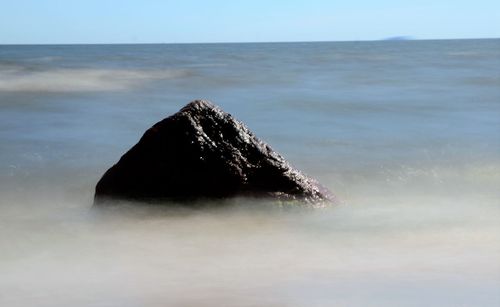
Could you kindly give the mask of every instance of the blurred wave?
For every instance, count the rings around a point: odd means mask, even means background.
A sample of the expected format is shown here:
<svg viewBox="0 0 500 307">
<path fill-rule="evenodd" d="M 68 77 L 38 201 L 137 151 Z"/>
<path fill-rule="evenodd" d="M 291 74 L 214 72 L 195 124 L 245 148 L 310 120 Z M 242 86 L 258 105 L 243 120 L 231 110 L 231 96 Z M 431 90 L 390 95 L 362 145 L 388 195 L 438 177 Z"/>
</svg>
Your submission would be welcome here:
<svg viewBox="0 0 500 307">
<path fill-rule="evenodd" d="M 28 71 L 12 66 L 0 70 L 0 92 L 85 92 L 112 91 L 127 90 L 151 81 L 177 78 L 186 76 L 190 73 L 184 69 L 158 70 L 107 69 L 76 68 L 56 69 L 37 71 Z"/>
<path fill-rule="evenodd" d="M 0 222 L 2 226 L 0 265 L 2 302 L 9 306 L 115 306 L 219 306 L 229 304 L 233 306 L 410 306 L 452 307 L 457 306 L 498 306 L 500 296 L 498 292 L 500 265 L 500 242 L 498 238 L 500 210 L 493 194 L 432 192 L 417 187 L 410 193 L 392 191 L 386 187 L 378 196 L 358 188 L 349 199 L 349 204 L 322 210 L 289 209 L 261 206 L 244 199 L 232 200 L 234 206 L 211 210 L 175 210 L 156 207 L 129 208 L 123 207 L 103 214 L 90 211 L 82 204 L 53 193 L 47 198 L 33 197 L 24 206 L 0 206 Z"/>
</svg>

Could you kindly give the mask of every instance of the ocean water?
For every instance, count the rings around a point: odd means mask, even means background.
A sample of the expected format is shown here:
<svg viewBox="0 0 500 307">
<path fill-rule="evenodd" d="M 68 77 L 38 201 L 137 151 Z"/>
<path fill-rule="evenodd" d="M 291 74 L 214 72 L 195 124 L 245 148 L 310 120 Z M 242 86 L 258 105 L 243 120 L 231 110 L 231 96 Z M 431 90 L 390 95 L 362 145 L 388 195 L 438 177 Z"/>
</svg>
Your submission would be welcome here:
<svg viewBox="0 0 500 307">
<path fill-rule="evenodd" d="M 500 306 L 500 39 L 472 40 L 237 44 L 0 46 L 0 306 L 443 306 Z M 337 196 L 339 204 L 322 209 L 276 207 L 272 202 L 238 199 L 225 201 L 231 205 L 215 209 L 123 208 L 105 212 L 91 211 L 94 187 L 102 174 L 152 125 L 196 98 L 208 99 L 247 124 L 252 131 L 305 173 L 318 179 Z"/>
</svg>

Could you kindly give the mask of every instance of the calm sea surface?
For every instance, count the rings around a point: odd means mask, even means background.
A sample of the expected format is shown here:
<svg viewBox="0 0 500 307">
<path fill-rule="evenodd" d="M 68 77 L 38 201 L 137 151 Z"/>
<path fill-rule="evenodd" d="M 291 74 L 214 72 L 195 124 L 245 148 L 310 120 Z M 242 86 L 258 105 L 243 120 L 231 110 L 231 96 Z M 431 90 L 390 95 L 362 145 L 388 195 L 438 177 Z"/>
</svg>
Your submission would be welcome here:
<svg viewBox="0 0 500 307">
<path fill-rule="evenodd" d="M 241 44 L 0 46 L 0 306 L 402 306 L 500 306 L 500 39 L 472 40 Z M 275 208 L 272 204 L 241 199 L 228 201 L 234 206 L 215 210 L 124 209 L 102 215 L 91 210 L 94 186 L 101 176 L 152 125 L 196 98 L 208 99 L 247 124 L 249 128 L 302 171 L 318 179 L 338 197 L 340 204 L 321 210 Z"/>
</svg>

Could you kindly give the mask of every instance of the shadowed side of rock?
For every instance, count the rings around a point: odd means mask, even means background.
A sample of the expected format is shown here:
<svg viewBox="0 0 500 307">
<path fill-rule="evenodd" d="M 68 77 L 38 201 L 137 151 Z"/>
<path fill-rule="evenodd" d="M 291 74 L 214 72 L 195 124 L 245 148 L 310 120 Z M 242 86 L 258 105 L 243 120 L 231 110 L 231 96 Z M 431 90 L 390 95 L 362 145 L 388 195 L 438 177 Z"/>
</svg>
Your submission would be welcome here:
<svg viewBox="0 0 500 307">
<path fill-rule="evenodd" d="M 290 166 L 283 157 L 253 135 L 246 126 L 208 101 L 197 100 L 190 103 L 173 115 L 157 123 L 145 132 L 140 141 L 121 157 L 119 161 L 105 173 L 96 186 L 95 203 L 99 204 L 102 199 L 151 200 L 193 200 L 203 198 L 225 198 L 237 196 L 268 197 L 290 200 L 296 199 L 311 202 L 318 202 L 330 200 L 330 193 L 316 182 Z"/>
</svg>

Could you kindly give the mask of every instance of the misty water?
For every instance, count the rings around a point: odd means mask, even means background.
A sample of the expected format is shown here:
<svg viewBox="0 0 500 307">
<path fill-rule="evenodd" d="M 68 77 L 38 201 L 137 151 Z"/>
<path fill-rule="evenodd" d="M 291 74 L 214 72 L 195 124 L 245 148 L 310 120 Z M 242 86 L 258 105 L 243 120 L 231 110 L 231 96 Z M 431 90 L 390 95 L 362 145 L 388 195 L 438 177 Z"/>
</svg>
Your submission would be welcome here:
<svg viewBox="0 0 500 307">
<path fill-rule="evenodd" d="M 468 40 L 252 44 L 0 46 L 0 306 L 500 306 L 500 40 Z M 322 209 L 291 207 L 271 201 L 239 199 L 203 203 L 195 209 L 171 207 L 124 206 L 103 212 L 91 209 L 95 184 L 106 170 L 139 139 L 147 128 L 197 98 L 208 99 L 234 115 L 299 169 L 323 183 L 338 197 L 338 204 Z"/>
</svg>

